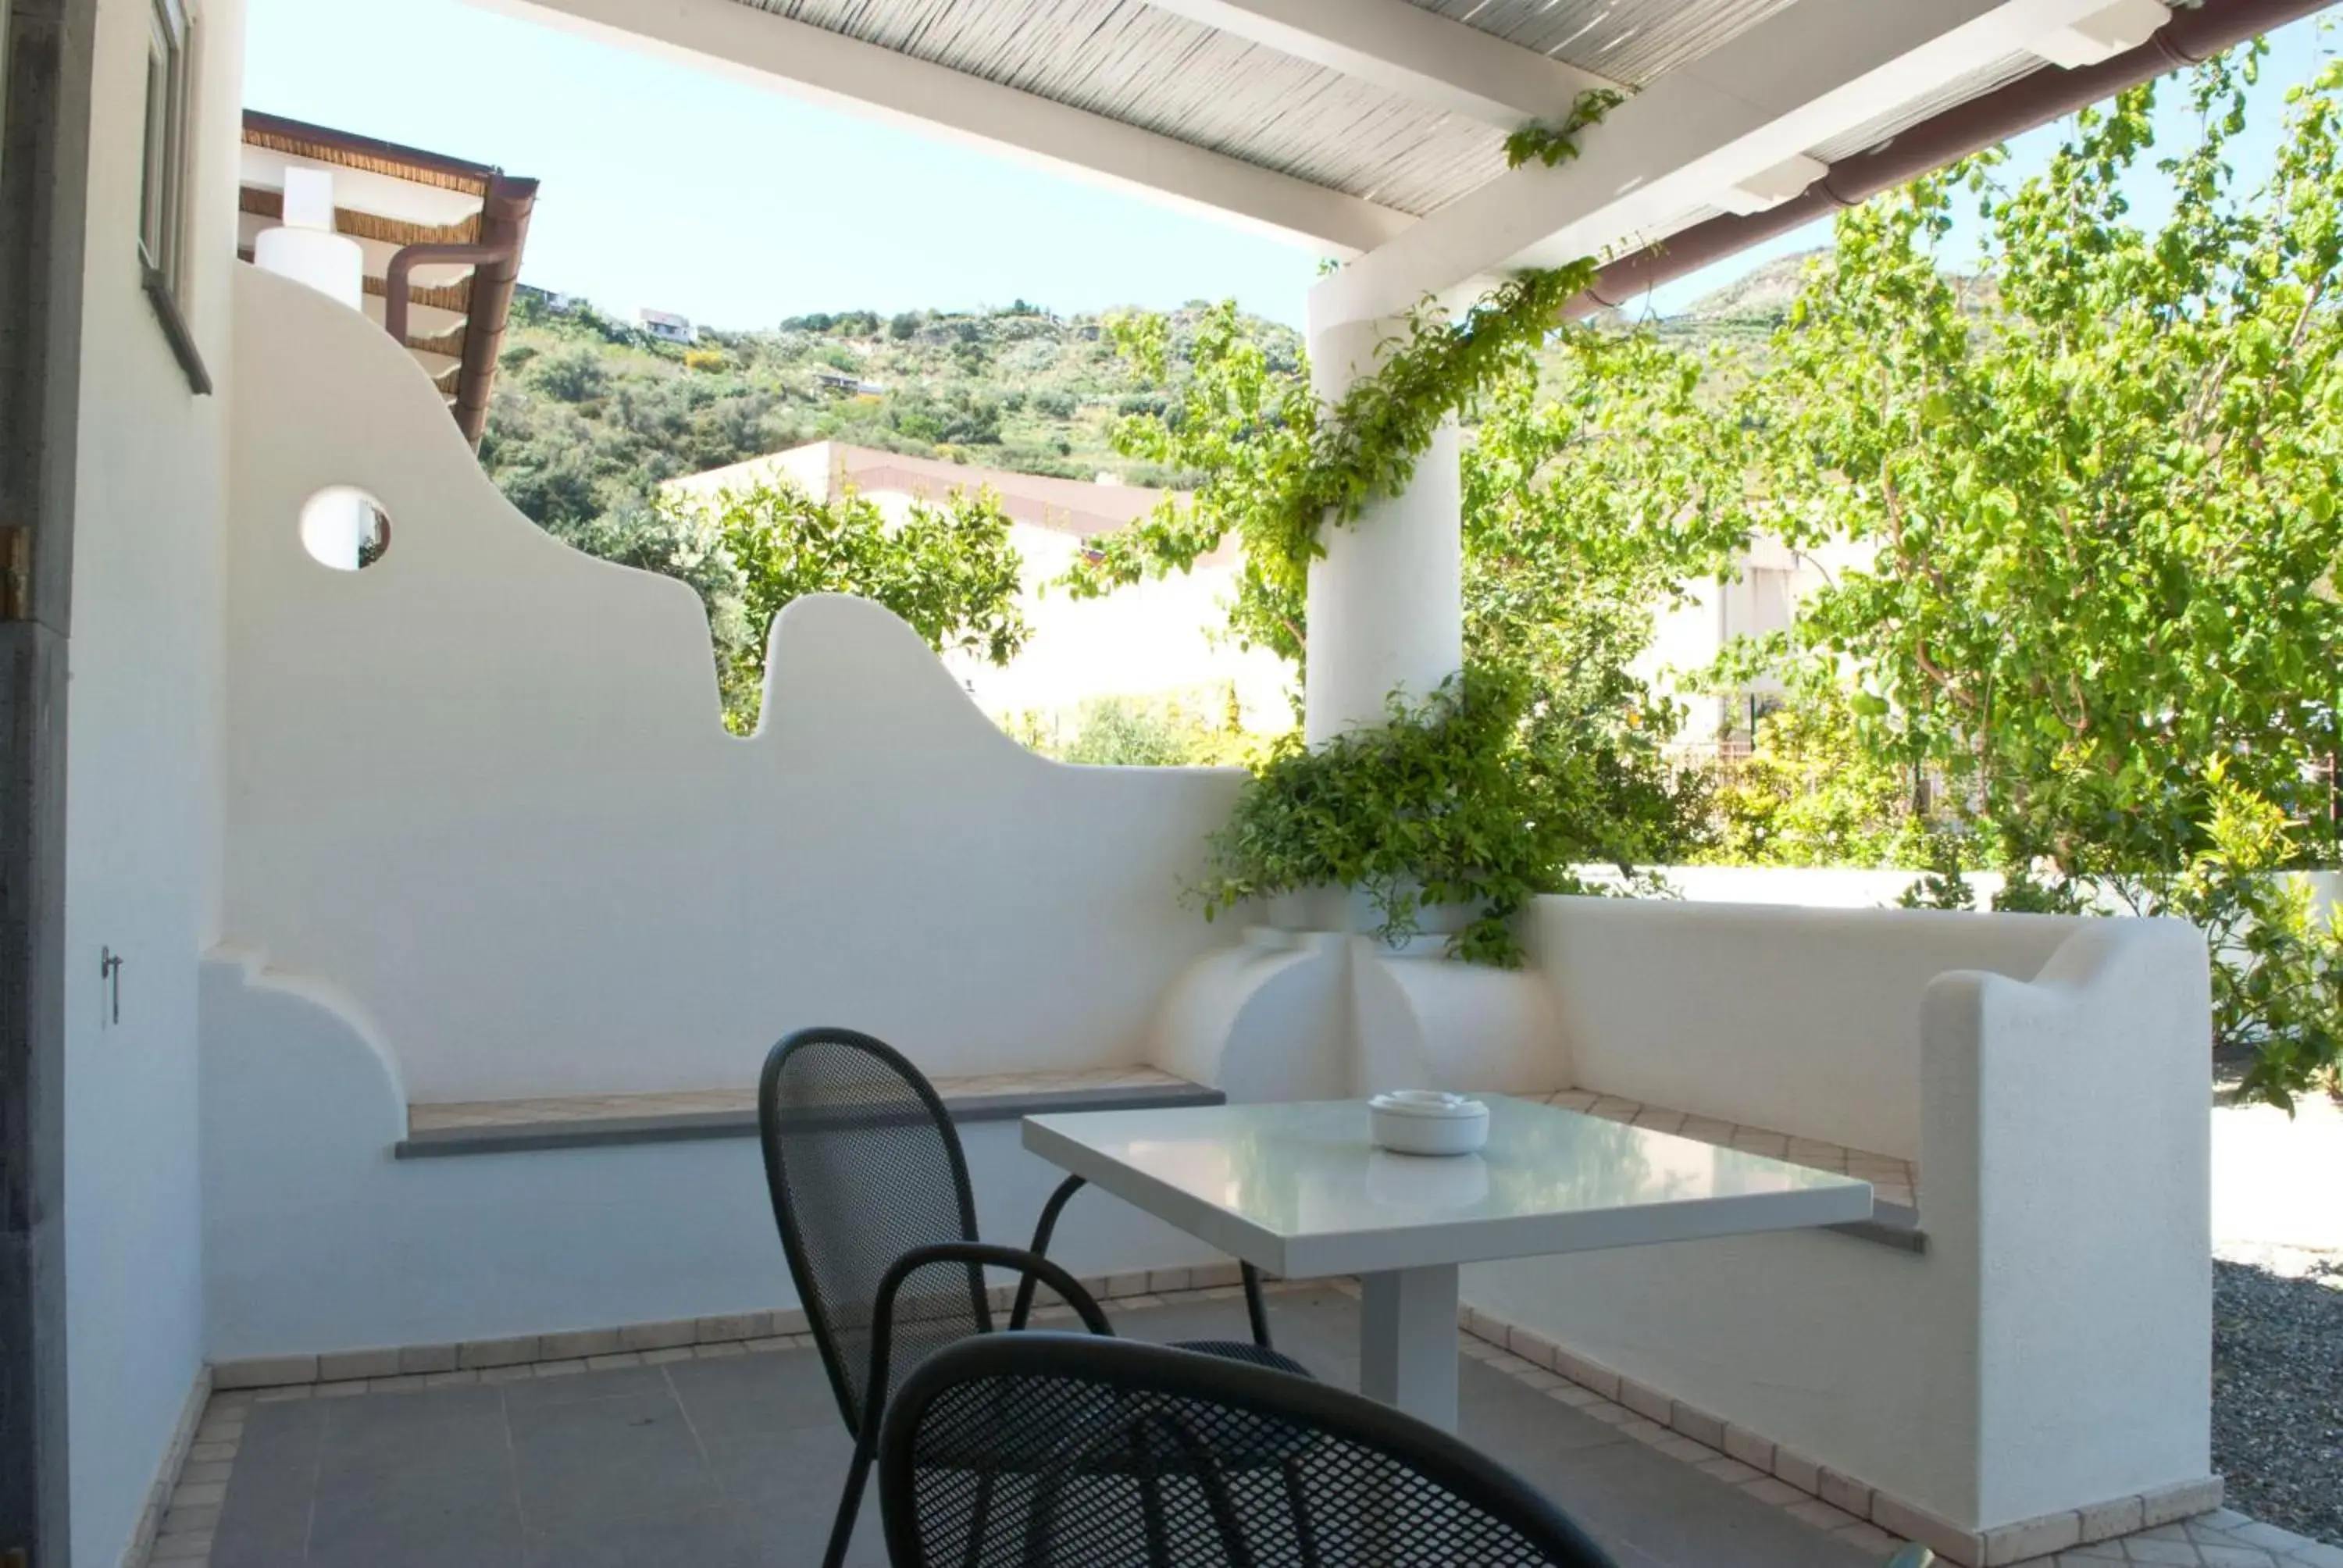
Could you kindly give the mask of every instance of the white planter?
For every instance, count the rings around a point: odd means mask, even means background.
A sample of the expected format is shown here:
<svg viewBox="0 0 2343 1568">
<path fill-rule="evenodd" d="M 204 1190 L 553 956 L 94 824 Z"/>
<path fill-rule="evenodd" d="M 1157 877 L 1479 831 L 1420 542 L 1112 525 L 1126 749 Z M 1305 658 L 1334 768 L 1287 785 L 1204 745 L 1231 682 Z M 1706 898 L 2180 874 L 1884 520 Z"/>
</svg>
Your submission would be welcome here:
<svg viewBox="0 0 2343 1568">
<path fill-rule="evenodd" d="M 1312 931 L 1373 935 L 1383 923 L 1382 913 L 1371 898 L 1361 890 L 1323 887 L 1276 896 L 1266 901 L 1267 927 L 1288 932 Z M 1394 956 L 1445 956 L 1449 939 L 1477 919 L 1478 907 L 1465 903 L 1424 906 L 1416 911 L 1417 934 L 1386 947 Z"/>
</svg>

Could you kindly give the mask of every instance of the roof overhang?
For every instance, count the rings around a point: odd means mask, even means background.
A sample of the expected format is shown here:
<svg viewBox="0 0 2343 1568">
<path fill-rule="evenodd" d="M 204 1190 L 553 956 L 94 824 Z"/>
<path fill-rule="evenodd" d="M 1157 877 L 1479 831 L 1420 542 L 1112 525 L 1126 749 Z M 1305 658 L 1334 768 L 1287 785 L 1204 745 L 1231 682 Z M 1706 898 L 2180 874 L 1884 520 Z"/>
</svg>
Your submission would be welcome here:
<svg viewBox="0 0 2343 1568">
<path fill-rule="evenodd" d="M 1820 172 L 1971 101 L 2151 34 L 2167 14 L 2159 0 L 473 0 L 477 3 L 689 61 L 797 95 L 965 140 L 1312 244 L 1348 260 L 1312 292 L 1312 327 L 1390 318 L 1428 297 L 1461 300 L 1513 268 L 1628 254 L 1727 212 L 1747 215 L 1795 201 Z M 1558 118 L 1587 87 L 1614 85 L 1631 96 L 1581 138 L 1581 156 L 1557 166 L 1506 167 L 1503 137 L 1528 120 Z M 2268 0 L 2206 0 L 2184 15 L 2219 14 Z"/>
<path fill-rule="evenodd" d="M 366 311 L 380 324 L 393 314 L 394 276 L 407 274 L 405 345 L 434 379 L 468 438 L 477 446 L 485 428 L 490 390 L 538 185 L 493 167 L 250 110 L 245 113 L 239 177 L 239 251 L 248 258 L 258 232 L 281 219 L 286 171 L 294 168 L 325 169 L 335 177 L 335 231 L 357 241 L 365 254 Z M 425 246 L 494 256 L 413 265 Z"/>
</svg>

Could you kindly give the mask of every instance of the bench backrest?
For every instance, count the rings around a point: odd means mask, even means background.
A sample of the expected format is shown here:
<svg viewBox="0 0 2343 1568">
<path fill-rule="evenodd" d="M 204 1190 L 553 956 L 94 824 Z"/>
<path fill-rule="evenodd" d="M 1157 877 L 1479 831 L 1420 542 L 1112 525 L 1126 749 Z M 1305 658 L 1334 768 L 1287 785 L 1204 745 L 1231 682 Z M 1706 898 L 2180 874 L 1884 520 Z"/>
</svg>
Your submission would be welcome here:
<svg viewBox="0 0 2343 1568">
<path fill-rule="evenodd" d="M 2083 919 L 1889 910 L 1840 910 L 1557 896 L 1538 900 L 1528 934 L 1534 966 L 1550 987 L 1574 1086 L 1911 1160 L 1919 1156 L 1919 1009 L 1928 980 L 1951 970 L 1980 970 L 2030 980 Z"/>
</svg>

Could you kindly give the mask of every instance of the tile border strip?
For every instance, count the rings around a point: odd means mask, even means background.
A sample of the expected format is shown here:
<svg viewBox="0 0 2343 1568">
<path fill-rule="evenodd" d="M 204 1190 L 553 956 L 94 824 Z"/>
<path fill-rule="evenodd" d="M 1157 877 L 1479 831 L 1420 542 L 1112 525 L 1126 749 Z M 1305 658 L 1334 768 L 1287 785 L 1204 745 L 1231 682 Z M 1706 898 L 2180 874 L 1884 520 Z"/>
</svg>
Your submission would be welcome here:
<svg viewBox="0 0 2343 1568">
<path fill-rule="evenodd" d="M 150 1560 L 169 1507 L 179 1486 L 198 1430 L 216 1387 L 210 1365 L 199 1366 L 169 1442 L 151 1479 L 136 1525 L 120 1560 L 122 1568 L 137 1568 Z"/>
<path fill-rule="evenodd" d="M 809 1327 L 802 1310 L 792 1307 L 673 1321 L 472 1341 L 239 1359 L 216 1362 L 208 1371 L 209 1387 L 220 1392 L 349 1383 L 419 1386 L 429 1378 L 529 1365 L 734 1344 L 754 1349 L 784 1348 L 769 1342 L 805 1337 Z M 1238 1287 L 1240 1265 L 1229 1262 L 1185 1268 L 1131 1271 L 1084 1278 L 1077 1282 L 1101 1302 L 1154 1298 L 1169 1292 Z M 1006 1310 L 1015 1287 L 996 1285 L 990 1292 L 995 1310 Z"/>
<path fill-rule="evenodd" d="M 1964 1568 L 2000 1568 L 2213 1513 L 2223 1505 L 2223 1483 L 2217 1475 L 1974 1533 L 1868 1484 L 1559 1346 L 1550 1339 L 1466 1305 L 1459 1310 L 1460 1327 L 1468 1337 L 1463 1353 L 1476 1356 L 1536 1386 L 1572 1385 L 1623 1413 L 1622 1429 L 1807 1522 L 1865 1547 L 1915 1541 Z M 2289 1552 L 2319 1545 L 2295 1536 Z M 2286 1533 L 2255 1524 L 2273 1536 Z"/>
</svg>

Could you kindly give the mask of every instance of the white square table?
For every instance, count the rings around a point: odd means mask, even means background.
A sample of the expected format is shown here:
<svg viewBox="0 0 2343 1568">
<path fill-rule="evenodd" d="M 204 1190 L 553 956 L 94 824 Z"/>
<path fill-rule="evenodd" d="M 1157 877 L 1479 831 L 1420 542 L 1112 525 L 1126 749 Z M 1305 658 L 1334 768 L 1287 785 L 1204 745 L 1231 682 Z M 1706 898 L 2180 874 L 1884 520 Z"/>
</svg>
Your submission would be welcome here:
<svg viewBox="0 0 2343 1568">
<path fill-rule="evenodd" d="M 1835 1224 L 1869 1219 L 1874 1197 L 1866 1181 L 1510 1097 L 1481 1095 L 1492 1110 L 1488 1141 L 1479 1155 L 1433 1158 L 1393 1154 L 1372 1147 L 1365 1101 L 1210 1106 L 1038 1115 L 1023 1120 L 1023 1147 L 1228 1254 L 1288 1279 L 1356 1274 L 1362 1282 L 1362 1389 L 1369 1395 L 1453 1432 L 1456 1420 L 1459 1265 L 1472 1262 Z"/>
</svg>

